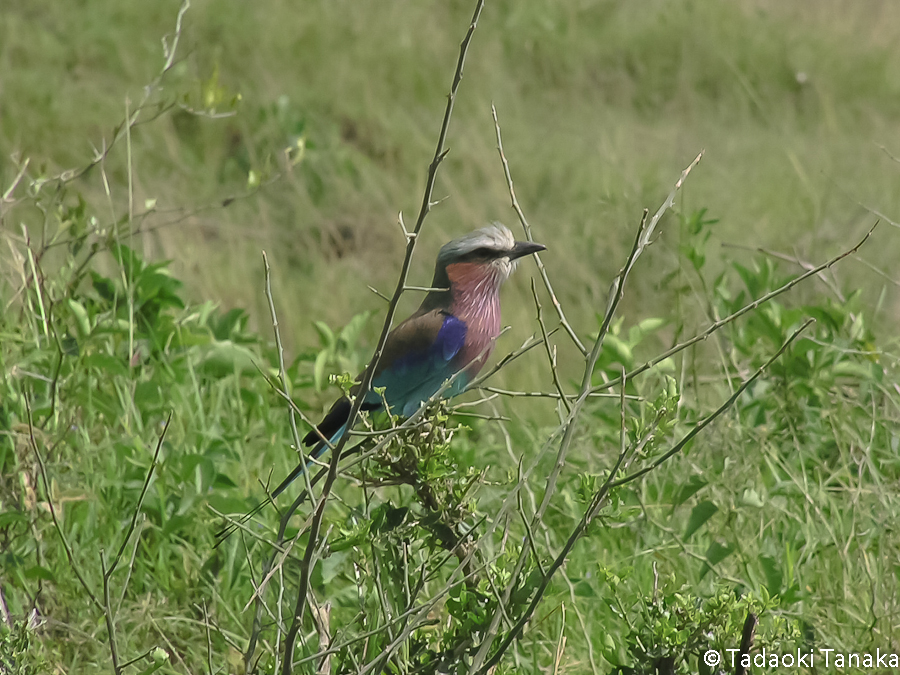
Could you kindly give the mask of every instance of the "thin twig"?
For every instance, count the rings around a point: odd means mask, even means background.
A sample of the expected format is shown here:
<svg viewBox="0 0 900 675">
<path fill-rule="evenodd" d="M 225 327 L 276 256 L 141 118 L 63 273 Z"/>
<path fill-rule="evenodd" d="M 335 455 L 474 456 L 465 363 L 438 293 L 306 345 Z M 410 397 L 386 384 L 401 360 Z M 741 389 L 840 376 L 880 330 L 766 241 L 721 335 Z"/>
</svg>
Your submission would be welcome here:
<svg viewBox="0 0 900 675">
<path fill-rule="evenodd" d="M 560 630 L 557 642 L 556 651 L 554 660 L 553 675 L 559 675 L 562 661 L 567 640 L 565 636 L 566 619 L 565 614 L 565 604 L 561 603 L 560 608 L 561 612 L 560 623 Z"/>
<path fill-rule="evenodd" d="M 507 159 L 503 150 L 500 126 L 495 106 L 492 102 L 491 108 L 496 132 L 497 148 L 502 164 L 511 200 L 511 205 L 516 213 L 529 241 L 533 240 L 530 226 L 517 200 Z M 535 253 L 534 257 L 544 283 L 558 316 L 561 325 L 583 355 L 587 356 L 587 350 L 569 323 L 558 300 L 550 282 L 548 275 L 539 255 Z"/>
<path fill-rule="evenodd" d="M 506 636 L 491 659 L 478 671 L 480 675 L 485 675 L 498 664 L 505 652 L 522 631 L 525 625 L 532 617 L 552 578 L 565 561 L 577 540 L 581 538 L 611 489 L 624 482 L 614 480 L 624 460 L 624 455 L 620 455 L 619 460 L 610 471 L 604 484 L 595 495 L 590 506 L 586 509 L 580 522 L 573 531 L 562 550 L 553 562 L 539 584 L 530 604 L 514 627 Z M 669 452 L 654 464 L 654 468 L 683 448 L 686 443 L 710 423 L 733 405 L 739 395 L 775 361 L 813 320 L 809 319 L 794 332 L 774 355 L 747 380 L 733 396 L 702 422 Z M 635 473 L 627 478 L 634 479 L 647 471 Z"/>
<path fill-rule="evenodd" d="M 514 398 L 518 397 L 533 398 L 544 398 L 557 399 L 561 397 L 558 392 L 532 391 L 520 391 L 508 390 L 491 386 L 481 386 L 476 389 L 503 396 Z M 619 394 L 599 392 L 591 392 L 588 397 L 614 398 L 619 399 Z M 643 400 L 643 397 L 635 395 L 626 395 L 627 400 L 638 401 Z M 573 400 L 577 398 L 579 394 L 567 394 L 566 399 Z"/>
<path fill-rule="evenodd" d="M 732 248 L 740 250 L 745 250 L 754 251 L 775 259 L 794 264 L 807 271 L 815 267 L 813 264 L 803 260 L 797 255 L 790 255 L 763 247 L 756 247 L 725 242 L 721 244 L 723 248 Z M 846 298 L 835 279 L 830 279 L 820 272 L 818 276 L 827 289 L 833 293 L 839 302 L 843 303 L 846 302 Z"/>
<path fill-rule="evenodd" d="M 453 587 L 475 576 L 495 562 L 495 558 L 479 567 L 474 569 L 457 581 L 452 579 L 437 592 L 427 600 L 407 610 L 403 613 L 392 619 L 392 623 L 413 620 L 409 624 L 409 628 L 404 630 L 383 653 L 392 653 L 408 636 L 411 632 L 421 626 L 427 616 L 447 595 Z M 359 634 L 344 642 L 334 645 L 326 650 L 298 659 L 298 664 L 306 663 L 327 655 L 337 654 L 356 643 L 362 642 L 385 631 L 384 625 Z M 374 669 L 375 662 L 368 665 L 364 670 L 358 668 L 357 672 L 362 675 Z M 461 568 L 462 564 L 457 568 Z"/>
<path fill-rule="evenodd" d="M 772 299 L 786 292 L 808 278 L 832 266 L 858 251 L 873 233 L 878 224 L 877 221 L 856 245 L 794 279 L 780 287 L 751 302 L 732 314 L 710 325 L 706 330 L 658 355 L 631 371 L 627 375 L 628 379 L 633 379 L 659 363 L 693 345 L 704 340 L 724 326 L 730 323 Z M 597 392 L 602 391 L 618 385 L 621 378 L 617 378 L 592 387 L 591 392 Z"/>
<path fill-rule="evenodd" d="M 112 608 L 110 597 L 110 580 L 120 561 L 128 542 L 135 531 L 145 497 L 153 474 L 157 465 L 161 447 L 173 415 L 170 411 L 157 443 L 153 458 L 146 474 L 144 483 L 130 523 L 121 544 L 111 565 L 107 567 L 104 552 L 100 552 L 100 558 L 103 582 L 103 612 L 107 630 L 113 669 L 117 675 L 121 672 L 115 632 L 115 613 Z M 125 586 L 130 578 L 131 572 L 130 567 Z M 123 587 L 123 596 L 126 591 Z"/>
<path fill-rule="evenodd" d="M 155 647 L 148 650 L 143 654 L 128 661 L 122 664 L 121 664 L 120 668 L 123 670 L 143 660 L 151 657 L 151 656 L 157 648 Z"/>
<path fill-rule="evenodd" d="M 580 393 L 565 423 L 565 431 L 560 445 L 556 463 L 551 472 L 543 500 L 535 516 L 536 520 L 542 518 L 555 488 L 557 478 L 564 465 L 568 449 L 573 439 L 577 420 L 580 415 L 583 404 L 590 392 L 594 369 L 613 318 L 624 293 L 624 287 L 630 272 L 637 260 L 650 244 L 655 229 L 664 213 L 674 205 L 674 199 L 690 172 L 702 157 L 702 151 L 683 172 L 664 202 L 651 219 L 647 219 L 648 212 L 645 208 L 636 236 L 635 242 L 624 266 L 613 282 L 610 292 L 608 304 L 599 332 L 590 354 L 586 360 Z"/>
<path fill-rule="evenodd" d="M 437 171 L 447 153 L 445 144 L 455 100 L 462 77 L 467 52 L 485 1 L 477 0 L 469 28 L 460 46 L 459 55 L 433 159 L 429 167 L 425 190 L 414 230 L 407 238 L 407 248 L 397 285 L 388 308 L 380 337 L 372 358 L 362 377 L 356 397 L 352 405 L 345 430 L 333 451 L 328 473 L 322 488 L 321 499 L 314 513 L 309 532 L 309 539 L 300 568 L 301 573 L 294 614 L 285 642 L 282 675 L 291 675 L 294 646 L 299 632 L 306 604 L 309 581 L 312 570 L 312 559 L 317 543 L 325 506 L 333 484 L 336 479 L 342 451 L 349 438 L 346 431 L 355 425 L 363 403 L 369 391 L 391 327 L 398 303 L 406 285 L 417 240 L 425 219 L 430 210 Z"/>
<path fill-rule="evenodd" d="M 8 202 L 12 202 L 11 196 L 20 182 L 25 173 L 30 162 L 30 158 L 25 157 L 21 163 L 18 171 L 16 175 L 5 191 L 0 199 L 0 213 L 2 213 L 2 205 Z"/>
<path fill-rule="evenodd" d="M 55 529 L 64 547 L 70 566 L 90 599 L 97 608 L 103 611 L 103 605 L 88 585 L 80 569 L 75 561 L 73 552 L 69 543 L 64 534 L 53 504 L 51 485 L 47 473 L 46 468 L 35 437 L 30 400 L 27 394 L 24 398 L 28 418 L 29 436 L 29 442 L 38 462 L 47 497 L 47 503 Z"/>
<path fill-rule="evenodd" d="M 210 626 L 209 619 L 208 610 L 205 599 L 202 606 L 204 621 L 206 639 L 207 653 L 207 669 L 208 675 L 213 675 L 212 658 L 212 650 Z"/>
<path fill-rule="evenodd" d="M 157 466 L 162 445 L 166 435 L 173 416 L 173 411 L 170 411 L 157 442 L 153 457 L 146 473 L 145 478 L 139 498 L 135 507 L 129 527 L 125 535 L 108 571 L 109 577 L 114 573 L 123 554 L 128 542 L 136 527 L 138 519 L 141 513 L 142 506 L 154 472 Z"/>
<path fill-rule="evenodd" d="M 792 334 L 775 355 L 771 358 L 749 378 L 717 409 L 692 428 L 678 443 L 651 464 L 613 483 L 611 487 L 617 487 L 632 482 L 656 468 L 683 449 L 687 444 L 718 417 L 734 404 L 740 396 L 787 348 L 808 326 L 815 322 L 814 318 L 809 318 L 798 328 Z"/>
<path fill-rule="evenodd" d="M 556 361 L 556 357 L 555 346 L 551 346 L 545 323 L 544 325 L 542 306 L 539 299 L 535 283 L 532 277 L 531 284 L 531 289 L 537 312 L 537 319 L 540 327 L 553 382 L 558 392 L 559 400 L 565 408 L 567 414 L 572 409 L 560 379 Z"/>
<path fill-rule="evenodd" d="M 533 557 L 537 568 L 541 575 L 545 573 L 536 544 L 534 540 L 533 527 L 533 520 L 529 519 L 525 512 L 521 490 L 517 495 L 517 501 L 518 511 L 525 527 L 526 537 L 526 541 Z M 522 462 L 518 462 L 518 480 L 522 481 Z M 499 606 L 505 610 L 504 604 L 502 602 Z"/>
<path fill-rule="evenodd" d="M 751 612 L 748 612 L 742 631 L 742 637 L 735 671 L 735 675 L 744 675 L 749 671 L 743 664 L 744 656 L 749 654 L 752 647 L 755 631 L 758 621 L 757 616 Z"/>
<path fill-rule="evenodd" d="M 650 243 L 650 238 L 663 214 L 674 204 L 675 195 L 692 169 L 702 157 L 702 152 L 683 172 L 663 204 L 648 222 L 646 208 L 636 234 L 634 244 L 624 266 L 612 284 L 605 316 L 591 352 L 587 357 L 579 395 L 558 431 L 562 433 L 555 463 L 550 473 L 542 501 L 534 516 L 534 522 L 540 522 L 555 491 L 558 478 L 565 463 L 567 452 L 573 440 L 578 418 L 590 392 L 593 372 L 602 349 L 602 345 L 616 310 L 624 292 L 624 285 L 629 273 L 637 259 Z M 496 665 L 511 642 L 508 638 L 485 666 L 481 666 L 494 639 L 497 622 L 495 618 L 486 634 L 470 668 L 470 672 L 486 672 L 491 664 Z M 522 549 L 508 587 L 509 592 L 516 585 L 525 561 L 526 550 Z M 625 458 L 620 456 L 618 467 Z"/>
<path fill-rule="evenodd" d="M 101 549 L 100 554 L 100 559 L 103 582 L 103 589 L 104 617 L 108 634 L 108 639 L 113 669 L 115 675 L 119 675 L 120 671 L 117 643 L 115 633 L 115 624 L 110 601 L 110 591 L 108 570 L 106 566 L 104 553 Z"/>
<path fill-rule="evenodd" d="M 271 271 L 266 252 L 262 251 L 262 255 L 265 269 L 265 292 L 268 302 L 271 321 L 275 339 L 279 362 L 279 377 L 281 384 L 280 394 L 288 400 L 292 400 L 285 366 L 284 351 L 271 284 Z M 291 406 L 288 410 L 292 436 L 299 459 L 304 466 L 303 477 L 307 490 L 311 490 L 308 473 L 301 449 L 301 441 L 296 419 L 295 406 Z"/>
<path fill-rule="evenodd" d="M 510 363 L 537 346 L 543 343 L 543 338 L 533 337 L 519 348 L 507 354 L 494 366 L 484 373 L 480 375 L 467 386 L 467 390 L 481 388 L 483 383 Z M 548 336 L 554 335 L 559 329 L 555 328 L 548 332 Z"/>
<path fill-rule="evenodd" d="M 87 164 L 79 169 L 63 171 L 58 177 L 62 182 L 68 182 L 83 175 L 88 171 L 105 160 L 114 146 L 135 127 L 139 125 L 139 118 L 153 94 L 159 89 L 164 77 L 174 65 L 178 46 L 182 33 L 183 18 L 190 7 L 190 0 L 182 0 L 176 19 L 176 24 L 170 43 L 164 36 L 162 40 L 163 50 L 165 61 L 163 67 L 152 81 L 144 87 L 144 95 L 139 105 L 135 107 L 133 111 L 127 113 L 125 119 L 120 122 L 114 130 L 112 138 L 108 143 L 104 137 L 102 150 L 95 150 L 93 159 Z M 157 110 L 152 119 L 156 118 L 161 112 Z M 166 110 L 173 108 L 173 104 L 166 106 Z"/>
<path fill-rule="evenodd" d="M 262 369 L 257 365 L 259 371 L 276 393 L 282 397 L 289 405 L 290 423 L 294 447 L 297 452 L 306 493 L 312 496 L 313 503 L 317 506 L 318 502 L 312 491 L 307 462 L 301 450 L 302 445 L 296 421 L 297 416 L 318 431 L 294 403 L 290 394 L 284 359 L 284 353 L 271 285 L 271 272 L 266 252 L 262 251 L 265 273 L 265 293 L 268 301 L 279 360 L 279 377 L 281 386 L 277 386 Z M 267 493 L 266 499 L 241 517 L 235 520 L 229 519 L 229 523 L 217 533 L 217 546 L 239 527 L 244 529 L 244 524 L 269 503 L 274 503 L 274 499 L 285 486 L 284 482 L 275 489 L 274 494 L 269 494 L 267 485 L 262 485 Z M 265 576 L 274 559 L 275 552 L 269 560 L 263 574 Z M 278 549 L 283 542 L 279 539 Z"/>
</svg>

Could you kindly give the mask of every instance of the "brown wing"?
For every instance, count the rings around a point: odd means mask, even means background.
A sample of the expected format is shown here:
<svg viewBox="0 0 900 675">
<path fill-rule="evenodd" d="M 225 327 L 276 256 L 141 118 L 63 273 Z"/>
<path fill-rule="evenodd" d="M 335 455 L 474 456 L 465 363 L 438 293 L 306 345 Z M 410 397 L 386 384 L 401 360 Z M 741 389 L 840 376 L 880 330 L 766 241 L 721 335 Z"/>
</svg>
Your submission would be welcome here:
<svg viewBox="0 0 900 675">
<path fill-rule="evenodd" d="M 441 310 L 437 309 L 425 312 L 419 310 L 394 328 L 388 336 L 375 376 L 376 377 L 399 358 L 426 351 L 435 341 L 443 323 L 445 315 Z M 346 422 L 351 409 L 350 398 L 341 397 L 332 406 L 317 428 L 324 438 L 331 438 Z M 303 441 L 306 446 L 314 445 L 322 439 L 314 429 L 304 437 Z M 364 404 L 363 409 L 372 409 L 379 408 L 381 404 Z M 352 387 L 351 392 L 355 394 L 359 385 Z M 362 376 L 361 372 L 357 379 L 357 383 Z"/>
<path fill-rule="evenodd" d="M 376 378 L 399 358 L 427 351 L 434 344 L 441 329 L 446 315 L 444 311 L 437 309 L 429 311 L 419 310 L 394 328 L 388 336 L 382 355 L 375 373 Z"/>
</svg>

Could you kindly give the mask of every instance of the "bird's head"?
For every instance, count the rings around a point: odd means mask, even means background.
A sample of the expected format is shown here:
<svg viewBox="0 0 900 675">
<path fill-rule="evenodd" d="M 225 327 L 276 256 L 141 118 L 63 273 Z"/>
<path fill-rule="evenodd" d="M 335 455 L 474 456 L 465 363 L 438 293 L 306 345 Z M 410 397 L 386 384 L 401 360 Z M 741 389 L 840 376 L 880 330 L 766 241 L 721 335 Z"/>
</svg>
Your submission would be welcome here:
<svg viewBox="0 0 900 675">
<path fill-rule="evenodd" d="M 515 269 L 518 259 L 546 249 L 544 245 L 528 241 L 516 241 L 509 229 L 496 221 L 488 226 L 477 230 L 443 245 L 437 259 L 436 272 L 442 270 L 448 271 L 449 266 L 460 264 L 480 268 L 501 283 L 507 279 Z"/>
<path fill-rule="evenodd" d="M 441 248 L 436 263 L 432 288 L 450 291 L 430 291 L 419 309 L 428 310 L 449 308 L 453 311 L 466 316 L 491 316 L 491 325 L 499 322 L 499 288 L 515 269 L 518 259 L 545 249 L 544 245 L 526 241 L 516 241 L 509 229 L 499 223 L 494 223 L 447 243 Z"/>
</svg>

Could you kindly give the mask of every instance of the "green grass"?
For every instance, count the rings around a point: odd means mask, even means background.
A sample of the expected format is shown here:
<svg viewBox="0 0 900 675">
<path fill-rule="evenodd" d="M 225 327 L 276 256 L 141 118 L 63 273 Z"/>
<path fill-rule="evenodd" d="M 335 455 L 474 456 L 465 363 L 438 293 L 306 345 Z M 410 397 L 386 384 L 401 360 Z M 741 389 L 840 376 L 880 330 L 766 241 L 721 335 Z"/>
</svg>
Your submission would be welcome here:
<svg viewBox="0 0 900 675">
<path fill-rule="evenodd" d="M 219 520 L 209 509 L 241 513 L 264 494 L 257 481 L 277 480 L 293 466 L 287 409 L 262 375 L 278 372 L 259 251 L 266 249 L 296 402 L 313 419 L 338 391 L 315 385 L 316 359 L 327 373 L 354 372 L 366 362 L 385 306 L 365 285 L 392 290 L 404 249 L 396 214 L 414 220 L 459 44 L 472 9 L 468 3 L 401 3 L 380 7 L 338 2 L 195 5 L 186 13 L 178 61 L 149 101 L 187 106 L 151 114 L 80 179 L 40 181 L 86 164 L 162 67 L 159 37 L 172 34 L 178 2 L 130 6 L 97 0 L 85 4 L 8 6 L 0 23 L 0 143 L 2 191 L 11 185 L 25 157 L 29 169 L 0 211 L 0 367 L 0 590 L 17 625 L 0 640 L 0 667 L 30 673 L 112 671 L 105 613 L 113 617 L 121 663 L 158 647 L 169 653 L 158 672 L 207 672 L 207 639 L 213 672 L 240 672 L 254 610 L 244 610 L 268 548 L 250 537 L 212 549 Z M 697 151 L 706 150 L 633 275 L 593 380 L 599 385 L 800 273 L 797 265 L 752 251 L 759 247 L 817 263 L 853 245 L 876 219 L 865 205 L 897 220 L 899 167 L 891 155 L 900 112 L 900 22 L 891 3 L 817 3 L 815 10 L 771 2 L 603 3 L 489 3 L 475 34 L 435 193 L 444 200 L 429 216 L 413 268 L 413 281 L 427 283 L 439 244 L 495 218 L 514 225 L 489 113 L 495 103 L 519 200 L 547 253 L 542 257 L 559 298 L 582 340 L 593 341 L 611 280 L 625 260 L 643 207 L 655 210 Z M 614 494 L 555 580 L 503 667 L 513 673 L 551 670 L 563 635 L 562 672 L 647 672 L 662 654 L 692 673 L 703 645 L 734 648 L 747 607 L 764 608 L 757 645 L 869 651 L 898 648 L 897 428 L 898 424 L 896 225 L 884 222 L 861 252 L 628 385 L 628 440 L 648 442 L 633 469 L 661 455 L 769 358 L 807 315 L 818 321 L 725 415 L 668 463 Z M 404 586 L 420 567 L 433 571 L 429 593 L 450 573 L 425 510 L 409 486 L 368 491 L 342 479 L 327 517 L 329 549 L 311 580 L 317 599 L 332 601 L 331 629 L 343 640 L 405 607 Z M 539 461 L 523 492 L 523 512 L 533 514 L 554 460 L 540 448 L 558 420 L 552 401 L 512 398 L 495 403 L 507 424 L 453 416 L 471 428 L 412 444 L 431 459 L 420 467 L 444 507 L 441 518 L 477 528 L 495 585 L 508 578 L 525 531 L 514 517 L 506 551 L 488 529 L 516 483 L 516 460 Z M 618 452 L 620 415 L 617 399 L 589 403 L 550 508 L 534 535 L 543 567 L 556 556 Z M 415 661 L 415 646 L 439 651 L 482 629 L 492 591 L 483 575 L 474 588 L 455 589 L 393 663 Z M 504 290 L 504 354 L 538 331 L 527 264 Z M 553 389 L 546 357 L 539 348 L 497 375 L 495 385 L 522 389 Z M 575 392 L 584 360 L 565 338 L 557 336 L 561 382 Z M 104 610 L 101 559 L 110 565 L 136 512 L 138 527 L 110 580 L 110 610 Z M 274 586 L 286 589 L 281 611 L 292 612 L 303 538 Z M 344 668 L 378 653 L 384 643 L 376 637 L 337 656 Z M 521 612 L 535 588 L 532 557 L 508 611 Z M 281 651 L 268 624 L 257 652 L 267 673 Z M 338 340 L 313 322 L 338 327 L 373 309 L 375 317 Z M 139 511 L 142 488 L 169 412 L 173 416 Z M 486 473 L 473 495 L 460 495 L 469 471 Z M 306 145 L 288 169 L 280 156 L 299 138 Z M 314 652 L 317 634 L 307 619 L 302 636 Z M 646 336 L 634 329 L 644 319 L 660 319 Z M 395 477 L 399 468 L 373 464 L 369 470 Z M 544 318 L 553 326 L 550 301 L 541 289 Z M 150 658 L 124 672 L 153 672 Z M 35 607 L 39 629 L 22 628 Z M 71 565 L 58 533 L 72 546 Z M 664 426 L 649 440 L 657 414 Z"/>
<path fill-rule="evenodd" d="M 896 213 L 895 165 L 876 145 L 890 145 L 897 116 L 900 63 L 886 36 L 892 22 L 833 5 L 827 23 L 818 14 L 784 17 L 778 11 L 702 2 L 681 5 L 599 2 L 576 5 L 510 3 L 486 12 L 472 51 L 450 138 L 452 151 L 438 184 L 438 196 L 450 196 L 431 216 L 425 251 L 490 219 L 513 220 L 496 154 L 489 105 L 496 102 L 520 199 L 537 232 L 564 245 L 548 263 L 585 331 L 627 246 L 641 208 L 657 203 L 675 174 L 703 148 L 708 156 L 683 196 L 686 211 L 705 206 L 720 219 L 715 241 L 783 249 L 791 244 L 806 258 L 834 251 L 827 246 L 865 228 L 871 220 L 855 201 Z M 135 138 L 136 196 L 157 199 L 160 208 L 191 207 L 242 191 L 248 170 L 279 151 L 298 133 L 306 135 L 310 151 L 292 176 L 229 210 L 201 213 L 145 237 L 141 244 L 152 257 L 176 259 L 176 272 L 196 295 L 249 309 L 257 329 L 268 323 L 259 289 L 259 248 L 279 246 L 275 279 L 295 301 L 285 316 L 288 345 L 298 349 L 312 341 L 311 317 L 335 324 L 378 304 L 356 277 L 381 288 L 388 286 L 403 251 L 395 216 L 416 210 L 460 36 L 471 9 L 465 6 L 411 5 L 343 11 L 336 3 L 308 3 L 299 15 L 290 3 L 269 3 L 264 8 L 200 6 L 187 13 L 183 60 L 168 86 L 198 102 L 201 86 L 216 70 L 220 84 L 243 97 L 236 117 L 207 123 L 176 114 L 138 131 Z M 95 1 L 82 13 L 58 18 L 60 38 L 43 51 L 30 31 L 47 36 L 21 12 L 9 11 L 3 50 L 2 155 L 15 151 L 62 167 L 79 166 L 118 120 L 160 66 L 159 37 L 171 32 L 178 2 L 161 3 L 127 18 L 118 4 Z M 507 321 L 521 325 L 530 318 L 527 284 L 519 279 L 506 305 Z M 648 283 L 638 288 L 634 306 L 666 307 L 670 301 Z M 346 302 L 336 307 L 314 289 L 345 286 Z M 116 199 L 122 199 L 123 156 L 110 165 Z M 78 188 L 102 198 L 102 184 L 96 171 Z M 415 272 L 427 281 L 432 255 L 423 253 Z M 871 41 L 843 29 L 854 16 Z M 653 252 L 674 264 L 667 239 Z M 885 250 L 871 262 L 886 268 L 894 257 Z M 860 270 L 857 284 L 874 282 Z M 204 252 L 186 259 L 179 251 Z"/>
</svg>

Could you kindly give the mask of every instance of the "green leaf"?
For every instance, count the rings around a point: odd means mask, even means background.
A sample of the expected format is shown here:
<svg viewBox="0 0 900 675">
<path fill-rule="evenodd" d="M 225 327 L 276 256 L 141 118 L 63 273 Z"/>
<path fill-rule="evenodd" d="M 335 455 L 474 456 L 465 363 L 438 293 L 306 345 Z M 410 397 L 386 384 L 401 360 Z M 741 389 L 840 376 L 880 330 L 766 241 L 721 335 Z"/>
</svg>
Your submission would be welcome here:
<svg viewBox="0 0 900 675">
<path fill-rule="evenodd" d="M 710 501 L 703 501 L 695 506 L 692 510 L 686 530 L 683 539 L 687 540 L 717 512 L 718 508 Z"/>
<path fill-rule="evenodd" d="M 743 504 L 759 508 L 761 508 L 766 504 L 755 489 L 746 489 L 743 493 L 741 501 Z"/>
<path fill-rule="evenodd" d="M 0 529 L 6 528 L 17 523 L 25 523 L 29 521 L 28 515 L 24 511 L 10 510 L 0 511 Z"/>
<path fill-rule="evenodd" d="M 588 581 L 582 579 L 575 584 L 574 589 L 574 593 L 576 597 L 594 598 L 597 595 L 594 589 Z"/>
<path fill-rule="evenodd" d="M 687 483 L 681 486 L 672 506 L 679 506 L 684 503 L 708 484 L 700 475 L 694 474 L 689 479 Z"/>
<path fill-rule="evenodd" d="M 92 279 L 92 284 L 94 289 L 102 299 L 111 302 L 119 294 L 119 290 L 114 281 L 91 270 L 90 275 Z"/>
<path fill-rule="evenodd" d="M 217 312 L 211 315 L 208 323 L 211 328 L 216 339 L 221 340 L 226 340 L 232 338 L 236 332 L 240 332 L 245 326 L 249 316 L 245 310 L 239 308 L 235 308 L 221 315 Z"/>
<path fill-rule="evenodd" d="M 701 579 L 711 570 L 711 567 L 719 563 L 733 553 L 735 549 L 733 545 L 724 545 L 714 541 L 707 550 L 705 556 L 710 564 L 701 572 Z"/>
<path fill-rule="evenodd" d="M 867 380 L 871 378 L 872 370 L 870 364 L 862 364 L 848 361 L 844 361 L 836 364 L 833 369 L 833 375 L 838 376 L 857 378 Z"/>
<path fill-rule="evenodd" d="M 203 373 L 218 378 L 237 373 L 256 372 L 256 363 L 258 356 L 245 347 L 236 344 L 228 340 L 215 343 L 204 351 L 204 356 L 201 358 L 198 369 Z"/>
<path fill-rule="evenodd" d="M 766 578 L 766 587 L 770 594 L 777 595 L 781 592 L 783 584 L 783 574 L 777 561 L 772 556 L 760 556 L 760 563 Z"/>
<path fill-rule="evenodd" d="M 538 569 L 534 569 L 525 580 L 513 593 L 511 597 L 512 602 L 516 605 L 522 605 L 529 601 L 533 593 L 543 580 L 543 576 Z"/>
<path fill-rule="evenodd" d="M 24 577 L 32 580 L 39 579 L 45 581 L 55 581 L 56 578 L 52 571 L 45 567 L 38 565 L 36 565 L 29 568 L 24 571 Z"/>
<path fill-rule="evenodd" d="M 123 376 L 127 375 L 128 369 L 121 359 L 102 353 L 94 353 L 85 357 L 83 362 L 86 367 L 91 368 L 95 368 L 114 376 Z"/>
<path fill-rule="evenodd" d="M 404 522 L 409 511 L 409 507 L 400 507 L 387 509 L 384 514 L 384 520 L 382 525 L 379 529 L 382 531 L 387 532 L 397 528 Z"/>
<path fill-rule="evenodd" d="M 669 322 L 665 319 L 660 317 L 651 317 L 641 321 L 636 325 L 629 328 L 629 342 L 632 347 L 640 343 L 649 335 L 657 331 Z"/>
<path fill-rule="evenodd" d="M 336 340 L 334 333 L 328 325 L 321 321 L 315 321 L 313 324 L 319 336 L 322 347 L 329 350 L 333 350 L 335 346 Z"/>
<path fill-rule="evenodd" d="M 634 358 L 630 347 L 622 340 L 609 332 L 604 339 L 604 351 L 609 350 L 613 355 L 612 361 L 617 361 L 629 369 L 633 364 Z"/>
<path fill-rule="evenodd" d="M 143 263 L 141 257 L 134 251 L 130 248 L 122 244 L 113 244 L 111 251 L 117 261 L 123 269 L 126 279 L 131 280 L 135 279 L 143 268 Z"/>
<path fill-rule="evenodd" d="M 345 327 L 341 330 L 340 339 L 343 348 L 347 349 L 351 349 L 355 346 L 364 327 L 368 320 L 371 316 L 373 312 L 363 312 L 355 315 Z"/>
<path fill-rule="evenodd" d="M 138 675 L 150 675 L 160 669 L 169 661 L 169 653 L 158 647 L 153 650 L 149 657 L 153 659 L 153 663 L 147 668 L 139 673 Z"/>
<path fill-rule="evenodd" d="M 325 373 L 325 369 L 328 361 L 329 355 L 327 351 L 323 350 L 317 354 L 314 366 L 314 383 L 317 391 L 321 391 L 324 387 Z"/>
<path fill-rule="evenodd" d="M 145 411 L 153 410 L 158 408 L 163 404 L 165 400 L 162 394 L 162 390 L 156 381 L 148 381 L 140 382 L 136 385 L 133 398 L 135 406 L 140 410 Z"/>
<path fill-rule="evenodd" d="M 88 314 L 84 306 L 79 302 L 70 298 L 66 301 L 75 321 L 76 329 L 79 339 L 83 340 L 90 335 L 91 329 Z"/>
<path fill-rule="evenodd" d="M 189 530 L 196 525 L 196 517 L 193 515 L 186 515 L 182 514 L 170 517 L 162 528 L 160 534 L 164 538 L 169 536 L 176 532 L 181 532 L 185 530 Z"/>
</svg>

